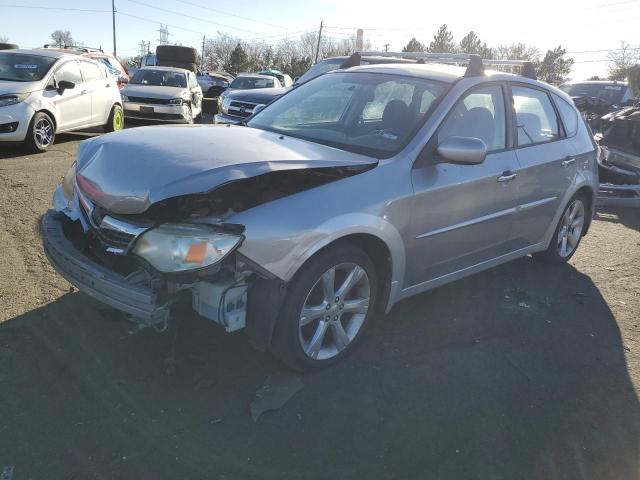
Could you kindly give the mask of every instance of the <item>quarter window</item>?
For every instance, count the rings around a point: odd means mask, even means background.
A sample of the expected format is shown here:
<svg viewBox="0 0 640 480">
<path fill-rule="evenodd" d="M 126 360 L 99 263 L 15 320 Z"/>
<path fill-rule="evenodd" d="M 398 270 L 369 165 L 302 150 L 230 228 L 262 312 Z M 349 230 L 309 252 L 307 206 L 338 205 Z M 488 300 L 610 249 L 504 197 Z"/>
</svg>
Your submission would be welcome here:
<svg viewBox="0 0 640 480">
<path fill-rule="evenodd" d="M 76 84 L 82 83 L 82 78 L 78 64 L 75 60 L 73 60 L 63 64 L 54 75 L 57 84 L 61 81 L 67 81 L 72 82 Z"/>
<path fill-rule="evenodd" d="M 517 136 L 518 146 L 523 146 L 554 141 L 559 138 L 559 131 L 557 118 L 549 97 L 546 93 L 540 90 L 518 86 L 513 86 L 512 88 L 517 130 Z"/>
<path fill-rule="evenodd" d="M 567 137 L 572 137 L 577 133 L 578 125 L 578 115 L 574 107 L 564 100 L 558 96 L 554 95 L 555 102 L 557 107 L 564 126 L 566 131 Z"/>
<path fill-rule="evenodd" d="M 474 90 L 457 103 L 441 127 L 437 137 L 439 142 L 451 136 L 471 137 L 481 139 L 486 144 L 489 151 L 500 150 L 506 148 L 506 126 L 503 94 L 500 85 L 492 85 Z"/>
</svg>

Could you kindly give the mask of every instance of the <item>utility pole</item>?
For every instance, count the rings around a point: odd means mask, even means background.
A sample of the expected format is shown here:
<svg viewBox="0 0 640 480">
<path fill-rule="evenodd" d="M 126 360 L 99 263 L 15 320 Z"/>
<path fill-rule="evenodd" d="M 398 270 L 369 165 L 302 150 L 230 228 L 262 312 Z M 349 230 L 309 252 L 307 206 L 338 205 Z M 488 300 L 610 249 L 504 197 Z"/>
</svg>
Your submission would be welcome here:
<svg viewBox="0 0 640 480">
<path fill-rule="evenodd" d="M 315 62 L 313 63 L 317 63 L 319 54 L 319 50 L 320 46 L 322 32 L 323 26 L 323 21 L 321 21 L 319 32 L 317 45 L 315 57 Z"/>
<path fill-rule="evenodd" d="M 203 71 L 204 61 L 205 43 L 205 36 L 203 36 L 202 42 L 201 61 L 200 70 Z"/>
<path fill-rule="evenodd" d="M 384 51 L 387 52 L 388 52 L 388 49 L 390 45 L 391 44 L 388 43 L 384 44 Z"/>
<path fill-rule="evenodd" d="M 115 14 L 116 10 L 115 9 L 115 0 L 112 0 L 112 18 L 113 38 L 113 54 L 115 58 L 117 56 L 116 41 L 116 25 Z"/>
</svg>

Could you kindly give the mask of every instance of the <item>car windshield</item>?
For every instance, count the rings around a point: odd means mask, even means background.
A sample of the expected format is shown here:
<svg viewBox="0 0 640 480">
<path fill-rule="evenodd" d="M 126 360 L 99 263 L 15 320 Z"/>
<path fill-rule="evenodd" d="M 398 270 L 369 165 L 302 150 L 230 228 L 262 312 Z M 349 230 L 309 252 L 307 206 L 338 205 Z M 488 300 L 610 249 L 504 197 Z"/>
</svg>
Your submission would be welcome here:
<svg viewBox="0 0 640 480">
<path fill-rule="evenodd" d="M 433 107 L 445 90 L 445 84 L 425 79 L 395 75 L 364 72 L 340 72 L 322 76 L 291 91 L 258 113 L 248 122 L 248 126 L 336 147 L 344 150 L 371 155 L 380 158 L 388 158 L 401 150 L 423 123 Z"/>
<path fill-rule="evenodd" d="M 49 71 L 57 59 L 53 57 L 16 53 L 0 52 L 0 80 L 8 81 L 29 82 L 41 80 Z"/>
<path fill-rule="evenodd" d="M 230 88 L 235 89 L 248 89 L 269 88 L 274 87 L 274 78 L 248 77 L 238 77 L 231 83 Z"/>
<path fill-rule="evenodd" d="M 187 86 L 187 81 L 184 73 L 163 70 L 149 69 L 143 69 L 136 72 L 129 84 L 139 84 L 153 86 L 160 86 L 186 88 Z"/>
<path fill-rule="evenodd" d="M 611 104 L 619 103 L 626 89 L 626 86 L 622 84 L 592 83 L 578 83 L 576 84 L 569 84 L 561 86 L 560 88 L 571 96 L 574 97 L 597 97 Z"/>
</svg>

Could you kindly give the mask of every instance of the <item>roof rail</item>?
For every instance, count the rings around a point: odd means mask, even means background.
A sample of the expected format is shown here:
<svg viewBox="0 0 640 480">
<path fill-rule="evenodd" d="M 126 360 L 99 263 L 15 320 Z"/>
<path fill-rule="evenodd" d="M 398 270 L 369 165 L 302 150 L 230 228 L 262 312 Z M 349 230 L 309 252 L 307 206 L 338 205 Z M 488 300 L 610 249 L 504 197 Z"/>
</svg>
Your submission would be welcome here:
<svg viewBox="0 0 640 480">
<path fill-rule="evenodd" d="M 482 59 L 480 55 L 476 54 L 460 53 L 438 53 L 416 52 L 388 52 L 366 51 L 360 51 L 354 53 L 351 57 L 344 62 L 342 68 L 346 68 L 360 64 L 360 60 L 362 56 L 374 56 L 389 57 L 413 59 L 419 62 L 426 62 L 453 64 L 460 64 L 467 65 L 467 69 L 464 76 L 469 77 L 484 75 L 484 66 L 505 66 L 520 67 L 522 76 L 536 80 L 537 77 L 533 63 L 529 61 L 517 60 L 500 60 Z M 355 64 L 357 54 L 360 57 Z"/>
<path fill-rule="evenodd" d="M 101 47 L 99 48 L 82 46 L 70 45 L 59 46 L 54 44 L 45 44 L 42 48 L 64 49 L 65 50 L 77 50 L 82 51 L 86 53 L 92 52 L 96 52 L 105 53 Z"/>
</svg>

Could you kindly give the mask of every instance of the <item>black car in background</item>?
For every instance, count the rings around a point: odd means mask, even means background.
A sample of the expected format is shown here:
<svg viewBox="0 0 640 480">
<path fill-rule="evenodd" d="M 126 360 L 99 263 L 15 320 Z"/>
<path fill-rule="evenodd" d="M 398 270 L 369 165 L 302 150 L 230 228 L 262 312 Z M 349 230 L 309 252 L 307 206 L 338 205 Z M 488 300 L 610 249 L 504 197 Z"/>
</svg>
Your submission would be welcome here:
<svg viewBox="0 0 640 480">
<path fill-rule="evenodd" d="M 633 98 L 631 87 L 626 82 L 610 81 L 582 81 L 580 82 L 568 82 L 559 86 L 559 88 L 571 96 L 577 108 L 584 113 L 587 120 L 592 129 L 597 132 L 601 130 L 601 117 L 607 114 L 618 110 L 626 106 L 633 105 L 637 99 Z"/>
</svg>

